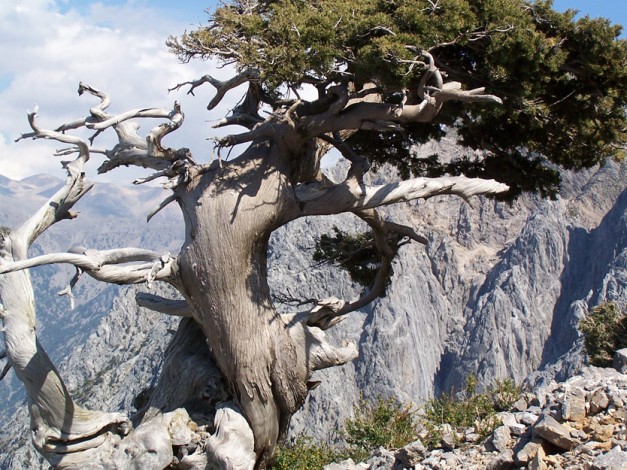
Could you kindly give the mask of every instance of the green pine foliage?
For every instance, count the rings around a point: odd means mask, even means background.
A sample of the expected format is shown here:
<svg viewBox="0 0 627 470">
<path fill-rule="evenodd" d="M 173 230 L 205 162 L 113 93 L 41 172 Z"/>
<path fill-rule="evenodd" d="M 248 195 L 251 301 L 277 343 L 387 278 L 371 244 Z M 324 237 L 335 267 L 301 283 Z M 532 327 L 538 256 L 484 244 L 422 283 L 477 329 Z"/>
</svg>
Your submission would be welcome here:
<svg viewBox="0 0 627 470">
<path fill-rule="evenodd" d="M 609 157 L 622 158 L 625 154 L 627 86 L 627 41 L 619 38 L 621 28 L 604 19 L 576 18 L 574 10 L 561 13 L 553 10 L 551 0 L 340 0 L 239 0 L 226 3 L 214 10 L 209 25 L 168 41 L 170 48 L 184 60 L 213 57 L 242 69 L 257 68 L 265 94 L 280 97 L 283 92 L 309 84 L 326 87 L 334 83 L 351 83 L 355 90 L 370 82 L 387 92 L 403 92 L 411 102 L 425 69 L 416 62 L 427 60 L 421 51 L 428 51 L 448 81 L 460 81 L 467 89 L 481 87 L 503 99 L 503 106 L 448 104 L 432 123 L 409 125 L 403 133 L 356 132 L 350 143 L 377 164 L 388 162 L 396 165 L 403 176 L 419 175 L 462 174 L 478 177 L 493 177 L 512 186 L 509 199 L 527 190 L 553 197 L 559 190 L 559 167 L 574 169 L 590 167 Z M 417 161 L 410 151 L 413 144 L 440 137 L 445 129 L 455 129 L 461 142 L 484 153 L 479 157 L 443 164 L 439 157 Z"/>
<path fill-rule="evenodd" d="M 373 283 L 381 263 L 381 256 L 374 242 L 372 231 L 354 234 L 346 233 L 334 225 L 332 234 L 322 234 L 316 242 L 316 246 L 313 256 L 314 261 L 336 265 L 347 271 L 353 281 L 365 287 L 370 287 Z"/>
<path fill-rule="evenodd" d="M 615 351 L 627 347 L 627 310 L 617 303 L 611 302 L 603 303 L 593 308 L 586 317 L 581 320 L 579 324 L 579 329 L 583 333 L 585 348 L 588 355 L 590 364 L 600 367 L 608 367 L 612 365 L 613 356 Z"/>
</svg>

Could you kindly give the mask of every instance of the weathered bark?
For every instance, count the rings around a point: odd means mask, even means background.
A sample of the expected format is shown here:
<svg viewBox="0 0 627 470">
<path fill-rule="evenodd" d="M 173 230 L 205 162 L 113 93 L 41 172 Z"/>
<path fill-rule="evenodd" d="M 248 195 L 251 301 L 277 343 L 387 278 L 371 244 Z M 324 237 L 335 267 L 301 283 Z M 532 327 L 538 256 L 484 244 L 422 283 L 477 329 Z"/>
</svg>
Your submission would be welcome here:
<svg viewBox="0 0 627 470">
<path fill-rule="evenodd" d="M 290 417 L 302 404 L 306 396 L 307 370 L 297 364 L 296 347 L 290 337 L 286 326 L 272 305 L 267 279 L 267 247 L 270 233 L 279 226 L 289 184 L 284 175 L 268 161 L 274 149 L 261 145 L 256 150 L 261 152 L 257 159 L 243 158 L 231 166 L 200 175 L 177 193 L 186 223 L 186 239 L 179 258 L 180 273 L 185 295 L 195 320 L 200 324 L 229 387 L 253 429 L 258 460 L 257 466 L 263 469 L 279 436 L 286 433 Z"/>
</svg>

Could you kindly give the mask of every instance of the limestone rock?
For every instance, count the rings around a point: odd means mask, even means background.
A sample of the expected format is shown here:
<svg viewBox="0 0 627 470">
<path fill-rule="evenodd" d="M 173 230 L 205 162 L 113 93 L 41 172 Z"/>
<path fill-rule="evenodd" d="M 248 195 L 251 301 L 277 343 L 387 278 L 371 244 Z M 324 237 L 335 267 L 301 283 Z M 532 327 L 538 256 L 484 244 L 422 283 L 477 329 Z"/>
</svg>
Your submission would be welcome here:
<svg viewBox="0 0 627 470">
<path fill-rule="evenodd" d="M 367 462 L 369 470 L 392 470 L 393 467 L 396 460 L 395 454 L 384 448 L 379 448 Z"/>
<path fill-rule="evenodd" d="M 578 422 L 583 420 L 586 415 L 586 403 L 584 390 L 577 387 L 575 387 L 568 391 L 565 395 L 562 406 L 562 419 L 566 421 L 571 421 Z"/>
<path fill-rule="evenodd" d="M 402 449 L 398 450 L 395 456 L 398 465 L 402 468 L 411 468 L 415 466 L 424 456 L 427 450 L 423 444 L 420 440 L 417 440 L 403 447 Z"/>
<path fill-rule="evenodd" d="M 589 403 L 590 414 L 594 415 L 604 410 L 609 406 L 610 402 L 609 398 L 606 393 L 601 389 L 597 389 L 591 396 L 588 403 Z"/>
<path fill-rule="evenodd" d="M 596 458 L 593 462 L 591 468 L 593 470 L 627 470 L 627 452 L 622 451 L 619 447 L 615 447 L 609 452 Z"/>
<path fill-rule="evenodd" d="M 541 437 L 543 439 L 562 449 L 570 450 L 578 444 L 577 440 L 572 438 L 570 432 L 571 430 L 558 422 L 550 416 L 545 416 L 533 427 L 533 436 Z"/>
<path fill-rule="evenodd" d="M 507 449 L 507 450 L 499 454 L 497 457 L 490 461 L 486 467 L 486 470 L 507 470 L 515 468 L 513 457 L 513 453 L 511 449 Z"/>
<path fill-rule="evenodd" d="M 499 426 L 493 433 L 490 441 L 492 445 L 499 453 L 503 453 L 510 446 L 511 440 L 511 436 L 509 428 L 506 426 Z"/>
<path fill-rule="evenodd" d="M 542 448 L 542 439 L 535 438 L 525 443 L 520 450 L 517 451 L 515 455 L 515 461 L 517 464 L 524 465 L 529 463 L 535 458 L 538 453 Z"/>
<path fill-rule="evenodd" d="M 544 460 L 545 456 L 546 456 L 544 451 L 542 447 L 540 446 L 532 460 L 530 461 L 528 466 L 528 470 L 546 470 L 548 467 Z"/>
<path fill-rule="evenodd" d="M 627 374 L 627 348 L 624 348 L 615 352 L 613 359 L 613 367 L 618 371 L 624 374 Z"/>
</svg>

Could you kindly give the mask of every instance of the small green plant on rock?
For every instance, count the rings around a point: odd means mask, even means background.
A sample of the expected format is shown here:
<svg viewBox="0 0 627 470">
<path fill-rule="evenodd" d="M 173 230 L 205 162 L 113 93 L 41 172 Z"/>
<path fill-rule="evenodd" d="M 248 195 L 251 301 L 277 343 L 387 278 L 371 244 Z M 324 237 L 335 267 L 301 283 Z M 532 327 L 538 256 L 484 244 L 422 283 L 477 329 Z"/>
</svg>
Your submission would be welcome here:
<svg viewBox="0 0 627 470">
<path fill-rule="evenodd" d="M 370 453 L 380 447 L 384 447 L 388 449 L 398 449 L 412 442 L 417 439 L 416 421 L 415 416 L 416 412 L 413 405 L 400 404 L 396 400 L 378 398 L 374 403 L 366 401 L 362 398 L 355 412 L 354 418 L 347 420 L 345 426 L 346 442 L 350 445 L 353 458 L 358 461 L 370 455 Z"/>
<path fill-rule="evenodd" d="M 431 400 L 425 404 L 424 413 L 420 421 L 426 432 L 426 436 L 423 440 L 423 444 L 430 448 L 435 448 L 441 445 L 445 425 L 450 426 L 453 431 L 455 440 L 458 445 L 457 433 L 474 426 L 475 432 L 483 439 L 493 432 L 498 425 L 497 412 L 507 410 L 520 396 L 521 390 L 511 379 L 498 380 L 483 393 L 477 393 L 477 378 L 472 374 L 467 377 L 465 389 L 458 395 L 451 393 Z"/>
<path fill-rule="evenodd" d="M 348 455 L 326 444 L 316 443 L 308 436 L 301 435 L 292 442 L 288 444 L 280 446 L 275 456 L 271 466 L 272 470 L 319 470 L 328 464 L 346 459 Z"/>
<path fill-rule="evenodd" d="M 599 367 L 611 367 L 614 351 L 627 347 L 627 312 L 625 308 L 617 303 L 611 302 L 600 304 L 592 309 L 587 316 L 580 321 L 579 328 L 583 334 L 585 348 L 588 355 L 590 364 Z"/>
<path fill-rule="evenodd" d="M 308 436 L 300 436 L 291 443 L 281 446 L 275 456 L 271 468 L 275 470 L 319 470 L 329 463 L 336 462 L 351 458 L 356 462 L 364 461 L 368 459 L 374 450 L 383 447 L 390 449 L 401 448 L 417 439 L 415 412 L 413 405 L 403 405 L 392 399 L 385 399 L 379 398 L 373 402 L 366 400 L 362 398 L 354 410 L 354 417 L 346 421 L 343 433 L 347 445 L 342 448 L 337 448 L 324 444 L 315 443 Z"/>
</svg>

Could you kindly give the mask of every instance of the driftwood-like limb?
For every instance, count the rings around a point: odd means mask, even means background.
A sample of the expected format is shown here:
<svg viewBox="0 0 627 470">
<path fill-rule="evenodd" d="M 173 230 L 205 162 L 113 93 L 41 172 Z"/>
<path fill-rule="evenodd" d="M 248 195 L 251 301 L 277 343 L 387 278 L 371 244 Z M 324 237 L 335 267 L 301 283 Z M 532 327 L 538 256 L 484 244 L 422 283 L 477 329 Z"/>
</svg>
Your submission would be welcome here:
<svg viewBox="0 0 627 470">
<path fill-rule="evenodd" d="M 347 179 L 354 178 L 360 184 L 363 180 L 363 176 L 370 170 L 370 163 L 368 159 L 354 151 L 342 138 L 339 132 L 334 132 L 332 139 L 327 136 L 321 136 L 322 139 L 330 143 L 338 149 L 344 158 L 345 158 L 352 163 L 347 175 Z"/>
<path fill-rule="evenodd" d="M 337 298 L 331 298 L 322 301 L 309 312 L 281 315 L 283 321 L 287 324 L 290 336 L 298 346 L 297 355 L 299 363 L 309 372 L 306 378 L 307 382 L 314 371 L 344 364 L 353 360 L 358 356 L 357 346 L 353 343 L 348 343 L 340 348 L 330 344 L 324 331 L 340 322 L 344 317 L 335 314 L 345 303 Z"/>
<path fill-rule="evenodd" d="M 181 317 L 193 317 L 187 301 L 181 300 L 168 299 L 157 295 L 142 292 L 137 294 L 135 298 L 138 305 L 151 310 L 169 315 Z"/>
<path fill-rule="evenodd" d="M 83 272 L 83 270 L 79 268 L 76 268 L 76 272 L 72 279 L 71 279 L 69 284 L 62 290 L 58 292 L 58 296 L 67 296 L 69 300 L 70 304 L 70 310 L 73 310 L 75 306 L 75 298 L 73 294 L 72 290 L 77 283 L 80 277 Z"/>
<path fill-rule="evenodd" d="M 64 134 L 60 132 L 42 129 L 37 126 L 36 121 L 37 111 L 28 114 L 28 120 L 34 132 L 27 134 L 23 134 L 20 139 L 30 137 L 34 139 L 44 138 L 72 144 L 77 146 L 79 153 L 78 157 L 72 162 L 66 165 L 68 175 L 64 186 L 53 195 L 39 210 L 17 229 L 13 236 L 14 242 L 24 242 L 28 247 L 42 233 L 53 224 L 61 220 L 76 217 L 70 210 L 79 199 L 91 189 L 92 185 L 86 184 L 83 169 L 84 164 L 89 160 L 89 147 L 82 139 Z"/>
<path fill-rule="evenodd" d="M 112 127 L 134 118 L 167 118 L 169 119 L 181 112 L 180 111 L 175 104 L 174 110 L 170 110 L 163 108 L 145 108 L 132 110 L 116 115 L 108 117 L 106 120 L 94 123 L 87 123 L 86 126 L 91 129 L 102 130 Z"/>
<path fill-rule="evenodd" d="M 176 196 L 172 195 L 170 195 L 161 202 L 157 207 L 153 209 L 147 214 L 146 221 L 148 222 L 159 212 L 176 200 Z"/>
<path fill-rule="evenodd" d="M 44 454 L 57 470 L 81 470 L 85 469 L 112 470 L 124 469 L 161 470 L 170 466 L 173 462 L 173 448 L 189 445 L 202 438 L 194 432 L 195 427 L 185 410 L 179 409 L 156 417 L 148 422 L 142 424 L 130 434 L 122 439 L 117 436 L 109 434 L 104 436 L 98 447 L 79 451 L 74 448 L 63 454 Z"/>
<path fill-rule="evenodd" d="M 109 159 L 104 161 L 97 169 L 98 174 L 103 174 L 120 167 L 135 166 L 144 168 L 148 168 L 159 171 L 165 170 L 171 165 L 171 161 L 164 159 L 155 158 L 148 155 L 145 149 L 139 148 L 128 148 L 123 150 L 114 152 L 107 152 Z"/>
<path fill-rule="evenodd" d="M 369 101 L 353 100 L 339 113 L 328 111 L 324 113 L 303 117 L 300 123 L 301 129 L 305 129 L 310 136 L 319 136 L 325 134 L 331 134 L 336 131 L 366 129 L 383 131 L 390 130 L 399 130 L 404 123 L 431 122 L 437 115 L 445 102 L 450 101 L 475 102 L 501 104 L 502 100 L 496 96 L 484 93 L 482 88 L 464 91 L 459 83 L 455 82 L 445 83 L 440 87 L 426 88 L 433 92 L 431 96 L 426 96 L 419 104 L 404 104 L 374 103 Z"/>
<path fill-rule="evenodd" d="M 380 266 L 378 270 L 373 283 L 365 295 L 353 302 L 348 303 L 344 305 L 337 311 L 336 315 L 341 316 L 360 309 L 371 303 L 373 301 L 384 294 L 392 272 L 392 263 L 400 247 L 399 242 L 404 237 L 408 237 L 413 240 L 421 243 L 426 244 L 427 240 L 417 234 L 409 227 L 385 221 L 376 210 L 372 209 L 355 211 L 355 214 L 369 225 L 372 230 L 377 249 L 381 257 Z"/>
<path fill-rule="evenodd" d="M 212 127 L 217 128 L 229 125 L 240 125 L 249 129 L 253 129 L 257 125 L 264 121 L 258 114 L 264 91 L 258 82 L 250 82 L 248 88 L 247 92 L 241 103 L 232 110 L 231 114 Z"/>
<path fill-rule="evenodd" d="M 6 376 L 11 369 L 11 364 L 7 363 L 0 374 L 0 381 L 2 381 Z"/>
<path fill-rule="evenodd" d="M 0 315 L 3 322 L 7 356 L 9 363 L 24 386 L 29 398 L 32 435 L 33 442 L 37 449 L 53 463 L 54 455 L 78 449 L 83 450 L 99 446 L 109 433 L 126 434 L 130 428 L 128 419 L 122 413 L 108 413 L 87 410 L 74 403 L 56 369 L 37 339 L 35 333 L 35 303 L 29 273 L 25 270 L 6 274 L 0 276 L 0 298 L 4 307 Z M 23 247 L 27 246 L 26 241 L 14 239 L 21 233 L 29 233 L 29 230 L 12 233 L 4 230 L 0 246 L 0 265 L 13 262 L 15 256 L 19 259 L 27 256 Z"/>
<path fill-rule="evenodd" d="M 239 134 L 234 134 L 228 135 L 217 140 L 218 146 L 221 147 L 227 147 L 249 142 L 260 139 L 268 138 L 277 133 L 277 124 L 272 122 L 267 121 L 260 124 L 250 131 Z"/>
<path fill-rule="evenodd" d="M 319 328 L 322 330 L 326 330 L 334 326 L 344 319 L 336 314 L 343 309 L 345 302 L 342 300 L 335 297 L 329 298 L 318 301 L 315 307 L 308 313 L 307 322 L 307 326 L 314 326 Z"/>
<path fill-rule="evenodd" d="M 453 177 L 425 178 L 421 177 L 395 183 L 378 186 L 368 186 L 361 184 L 354 184 L 349 180 L 331 187 L 321 185 L 320 190 L 316 191 L 316 184 L 305 184 L 295 190 L 300 203 L 302 215 L 327 215 L 372 208 L 421 198 L 426 199 L 434 196 L 448 194 L 467 198 L 471 196 L 503 193 L 509 190 L 508 186 L 493 180 L 457 176 Z"/>
<path fill-rule="evenodd" d="M 110 106 L 110 99 L 107 93 L 80 82 L 79 84 L 78 91 L 79 96 L 83 95 L 86 92 L 101 99 L 100 100 L 100 104 L 90 109 L 90 116 L 68 123 L 62 125 L 55 130 L 60 132 L 64 132 L 68 130 L 75 129 L 85 126 L 89 122 L 95 122 L 107 119 L 108 115 L 105 111 Z M 93 142 L 93 136 L 90 140 Z"/>
<path fill-rule="evenodd" d="M 256 459 L 254 448 L 254 435 L 244 416 L 233 402 L 219 405 L 216 412 L 215 421 L 216 430 L 206 443 L 207 454 L 209 458 L 209 462 L 221 468 L 226 468 L 234 470 L 253 470 Z M 229 466 L 224 466 L 227 461 Z"/>
<path fill-rule="evenodd" d="M 199 79 L 182 83 L 175 86 L 168 91 L 178 90 L 185 85 L 191 85 L 187 93 L 193 95 L 194 95 L 194 89 L 206 83 L 209 83 L 216 88 L 216 94 L 207 106 L 207 110 L 211 110 L 217 106 L 221 101 L 226 93 L 230 90 L 250 81 L 257 79 L 259 75 L 258 71 L 251 69 L 247 69 L 239 74 L 227 80 L 223 81 L 218 80 L 209 75 L 205 75 Z"/>
<path fill-rule="evenodd" d="M 164 123 L 153 129 L 146 137 L 148 154 L 153 157 L 171 158 L 176 152 L 175 150 L 163 148 L 161 141 L 166 135 L 175 131 L 183 124 L 184 116 L 181 110 L 180 105 L 177 100 L 174 105 L 174 109 L 168 114 L 169 123 Z"/>
</svg>

